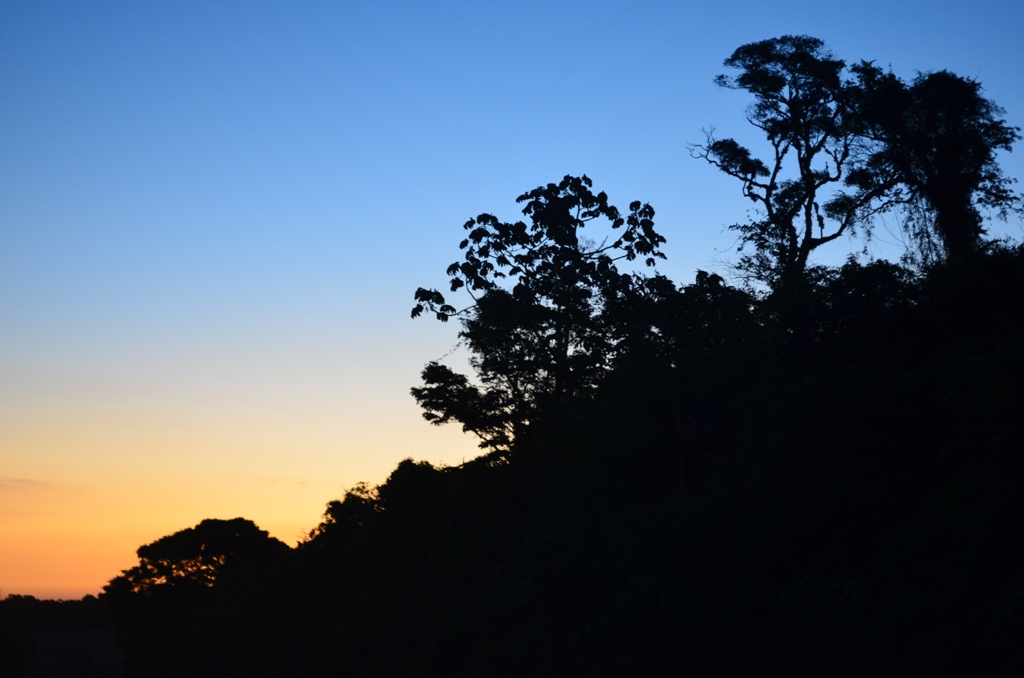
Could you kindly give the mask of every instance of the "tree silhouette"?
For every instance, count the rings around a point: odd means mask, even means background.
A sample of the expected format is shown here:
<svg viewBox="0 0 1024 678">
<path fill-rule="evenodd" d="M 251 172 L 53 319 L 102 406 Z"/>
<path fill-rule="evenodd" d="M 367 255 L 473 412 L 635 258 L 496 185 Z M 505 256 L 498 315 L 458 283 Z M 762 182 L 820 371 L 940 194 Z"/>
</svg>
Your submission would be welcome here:
<svg viewBox="0 0 1024 678">
<path fill-rule="evenodd" d="M 733 139 L 716 139 L 711 130 L 704 145 L 690 145 L 691 154 L 712 164 L 726 174 L 741 181 L 743 195 L 757 204 L 762 217 L 754 222 L 734 225 L 744 243 L 754 250 L 741 258 L 737 268 L 750 277 L 774 285 L 800 278 L 813 250 L 851 231 L 870 214 L 872 203 L 886 191 L 884 185 L 850 194 L 836 190 L 855 157 L 857 134 L 856 112 L 851 105 L 852 80 L 845 74 L 845 62 L 834 57 L 821 40 L 808 36 L 785 36 L 740 46 L 723 64 L 741 72 L 735 76 L 718 75 L 715 82 L 725 88 L 746 90 L 756 98 L 748 110 L 748 120 L 765 135 L 773 151 L 770 160 L 762 161 Z"/>
<path fill-rule="evenodd" d="M 999 150 L 1009 151 L 1020 137 L 1019 130 L 999 118 L 1004 110 L 981 95 L 981 83 L 944 71 L 920 74 L 909 84 L 867 62 L 854 67 L 859 79 L 864 134 L 876 145 L 865 166 L 848 178 L 864 195 L 885 187 L 890 190 L 889 202 L 909 205 L 907 227 L 920 252 L 932 259 L 936 249 L 947 257 L 960 257 L 977 249 L 984 234 L 981 209 L 993 209 L 1001 218 L 1019 198 L 1011 189 L 1014 180 L 1005 176 L 994 158 Z"/>
<path fill-rule="evenodd" d="M 161 538 L 138 548 L 139 564 L 112 580 L 105 588 L 107 592 L 117 594 L 123 592 L 148 595 L 171 588 L 188 589 L 200 589 L 212 587 L 224 573 L 243 569 L 249 565 L 268 561 L 288 551 L 289 547 L 259 528 L 250 520 L 237 518 L 230 520 L 205 519 L 198 525 Z"/>
<path fill-rule="evenodd" d="M 451 292 L 467 289 L 475 304 L 459 312 L 435 289 L 417 289 L 413 318 L 428 310 L 442 321 L 458 316 L 462 321 L 460 335 L 472 353 L 471 362 L 480 384 L 434 361 L 423 370 L 424 386 L 411 389 L 427 420 L 440 425 L 454 420 L 481 438 L 481 446 L 505 451 L 546 404 L 557 403 L 593 387 L 617 347 L 603 311 L 605 299 L 633 278 L 618 271 L 616 261 L 642 259 L 648 267 L 664 256 L 658 249 L 665 239 L 654 230 L 654 209 L 635 200 L 624 217 L 603 192 L 594 195 L 591 181 L 586 175 L 539 187 L 518 197 L 530 222 L 503 222 L 486 213 L 464 224 L 469 236 L 460 243 L 465 258 L 448 266 Z M 602 221 L 612 230 L 600 243 L 586 238 L 581 230 Z"/>
</svg>

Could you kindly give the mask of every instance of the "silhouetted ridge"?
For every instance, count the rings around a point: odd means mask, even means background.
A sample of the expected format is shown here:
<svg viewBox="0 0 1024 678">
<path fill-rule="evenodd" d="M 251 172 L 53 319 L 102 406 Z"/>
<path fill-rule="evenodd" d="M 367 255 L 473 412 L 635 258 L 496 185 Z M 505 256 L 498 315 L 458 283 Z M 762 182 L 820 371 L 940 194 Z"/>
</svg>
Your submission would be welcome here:
<svg viewBox="0 0 1024 678">
<path fill-rule="evenodd" d="M 1014 675 L 1024 672 L 1024 496 L 1019 492 L 1024 341 L 1024 247 L 985 241 L 980 219 L 985 207 L 1006 211 L 1016 199 L 992 157 L 1019 137 L 975 83 L 944 72 L 905 82 L 865 62 L 849 69 L 813 37 L 787 36 L 740 47 L 724 64 L 739 72 L 718 82 L 754 95 L 751 116 L 786 165 L 796 153 L 808 160 L 790 180 L 732 140 L 709 139 L 693 153 L 738 180 L 763 213 L 738 229 L 747 247 L 737 265 L 754 287 L 735 287 L 717 274 L 701 271 L 680 285 L 653 271 L 663 243 L 650 205 L 636 200 L 622 213 L 585 177 L 571 176 L 520 195 L 525 221 L 506 222 L 486 213 L 467 221 L 461 259 L 447 267 L 448 289 L 418 288 L 412 314 L 457 321 L 473 374 L 431 361 L 412 392 L 431 424 L 457 423 L 480 439 L 483 456 L 451 468 L 406 458 L 379 487 L 360 483 L 329 503 L 321 523 L 293 550 L 245 520 L 209 521 L 139 548 L 140 564 L 110 581 L 103 599 L 113 610 L 131 676 L 343 676 Z M 851 261 L 840 267 L 814 266 L 808 255 L 841 235 L 865 231 L 880 210 L 900 213 L 918 248 L 901 263 Z M 943 123 L 965 154 L 953 207 L 936 198 L 950 173 Z M 450 297 L 469 293 L 461 311 Z"/>
</svg>

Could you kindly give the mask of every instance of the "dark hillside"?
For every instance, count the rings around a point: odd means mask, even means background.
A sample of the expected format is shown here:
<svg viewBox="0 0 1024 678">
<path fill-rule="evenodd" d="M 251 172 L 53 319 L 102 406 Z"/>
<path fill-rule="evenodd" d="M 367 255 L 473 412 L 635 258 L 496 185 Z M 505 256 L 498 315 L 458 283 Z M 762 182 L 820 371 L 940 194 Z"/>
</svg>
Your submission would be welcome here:
<svg viewBox="0 0 1024 678">
<path fill-rule="evenodd" d="M 708 275 L 651 305 L 652 322 L 663 328 L 611 370 L 598 388 L 561 406 L 559 418 L 543 420 L 508 453 L 495 452 L 452 469 L 404 460 L 381 487 L 357 487 L 328 507 L 324 521 L 301 546 L 275 564 L 181 595 L 108 593 L 122 615 L 122 637 L 137 675 L 185 675 L 216 666 L 216 675 L 377 675 L 514 676 L 525 675 L 931 675 L 950 670 L 1003 676 L 1024 670 L 1021 646 L 1024 592 L 1019 449 L 1024 318 L 1014 290 L 1024 290 L 1024 254 L 1005 249 L 918 277 L 887 263 L 833 270 L 802 292 L 807 311 L 796 326 L 775 310 L 785 299 L 755 299 Z"/>
<path fill-rule="evenodd" d="M 651 205 L 635 199 L 622 211 L 584 175 L 537 187 L 519 196 L 523 219 L 507 223 L 485 212 L 469 220 L 443 289 L 418 288 L 412 314 L 452 323 L 470 356 L 468 376 L 438 361 L 427 364 L 411 393 L 433 425 L 456 423 L 480 440 L 482 457 L 449 469 L 406 459 L 380 487 L 359 485 L 328 505 L 323 522 L 294 550 L 244 520 L 209 521 L 139 548 L 140 563 L 106 587 L 131 675 L 144 676 L 796 676 L 1024 675 L 1024 539 L 1020 418 L 1024 403 L 1024 247 L 985 241 L 985 216 L 1004 216 L 1024 205 L 995 159 L 1021 137 L 975 81 L 943 71 L 904 81 L 866 61 L 848 66 L 815 37 L 790 35 L 740 46 L 715 82 L 753 97 L 746 116 L 762 137 L 763 160 L 733 139 L 709 135 L 690 154 L 732 178 L 753 206 L 748 222 L 734 225 L 742 249 L 734 270 L 750 285 L 740 289 L 705 271 L 683 286 L 650 271 L 664 256 Z M 893 214 L 912 245 L 902 263 L 851 261 L 840 268 L 814 267 L 812 253 L 841 237 L 869 234 L 879 213 Z"/>
</svg>

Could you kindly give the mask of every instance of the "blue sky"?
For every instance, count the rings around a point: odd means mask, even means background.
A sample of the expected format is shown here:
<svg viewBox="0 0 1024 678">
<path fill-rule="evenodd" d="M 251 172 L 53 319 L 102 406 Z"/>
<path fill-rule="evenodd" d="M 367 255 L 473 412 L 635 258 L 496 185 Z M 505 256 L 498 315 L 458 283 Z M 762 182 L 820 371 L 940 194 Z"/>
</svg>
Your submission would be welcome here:
<svg viewBox="0 0 1024 678">
<path fill-rule="evenodd" d="M 724 227 L 745 218 L 747 206 L 734 183 L 686 153 L 708 125 L 757 147 L 742 114 L 748 98 L 713 85 L 723 60 L 740 44 L 786 34 L 814 34 L 846 60 L 872 59 L 904 76 L 943 68 L 980 80 L 1012 124 L 1024 125 L 1022 81 L 1024 6 L 1018 2 L 861 2 L 847 8 L 813 3 L 510 3 L 6 2 L 0 5 L 0 526 L 0 542 L 29 544 L 28 533 L 49 534 L 49 550 L 0 546 L 0 587 L 13 592 L 86 592 L 131 564 L 134 547 L 205 518 L 244 515 L 289 542 L 315 525 L 326 502 L 359 480 L 380 482 L 405 455 L 456 464 L 476 448 L 456 430 L 429 428 L 408 393 L 423 365 L 452 348 L 456 327 L 408 318 L 416 286 L 442 286 L 466 219 L 485 211 L 513 220 L 516 195 L 566 174 L 587 173 L 622 208 L 636 198 L 653 204 L 670 259 L 659 269 L 683 283 L 699 268 L 724 271 L 734 239 Z M 45 581 L 24 571 L 48 572 L 50 560 L 92 551 L 107 543 L 88 576 L 55 567 Z M 1008 175 L 1024 178 L 1023 150 L 1003 158 Z M 822 256 L 836 263 L 864 244 L 842 242 Z M 1015 221 L 991 229 L 1020 239 L 1022 226 Z M 81 524 L 68 525 L 68 507 L 77 507 Z"/>
</svg>

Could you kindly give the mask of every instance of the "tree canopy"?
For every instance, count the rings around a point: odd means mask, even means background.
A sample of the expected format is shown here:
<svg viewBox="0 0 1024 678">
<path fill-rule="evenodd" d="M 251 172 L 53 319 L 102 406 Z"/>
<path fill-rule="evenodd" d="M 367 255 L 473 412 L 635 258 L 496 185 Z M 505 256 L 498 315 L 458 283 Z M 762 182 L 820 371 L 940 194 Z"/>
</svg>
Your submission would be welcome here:
<svg viewBox="0 0 1024 678">
<path fill-rule="evenodd" d="M 741 257 L 738 268 L 751 278 L 775 284 L 801 277 L 813 250 L 852 231 L 862 220 L 881 191 L 866 190 L 854 195 L 827 190 L 840 184 L 856 155 L 857 127 L 851 94 L 852 83 L 841 60 L 834 57 L 821 40 L 807 36 L 786 36 L 741 46 L 723 64 L 740 72 L 736 76 L 719 75 L 715 81 L 722 87 L 745 90 L 755 97 L 748 111 L 748 120 L 764 134 L 771 147 L 771 156 L 765 161 L 731 138 L 718 139 L 709 131 L 705 145 L 691 145 L 691 153 L 741 181 L 743 195 L 758 205 L 761 219 L 731 227 L 740 232 L 743 244 L 753 249 Z"/>
<path fill-rule="evenodd" d="M 997 151 L 1010 151 L 1014 142 L 1020 140 L 1020 128 L 1011 126 L 999 117 L 1005 112 L 994 102 L 983 97 L 980 83 L 946 71 L 921 73 L 909 84 L 865 61 L 854 68 L 858 78 L 863 133 L 869 141 L 871 151 L 863 165 L 847 181 L 867 193 L 879 186 L 887 187 L 891 203 L 908 205 L 914 218 L 906 220 L 910 234 L 924 255 L 960 257 L 979 248 L 984 232 L 982 210 L 992 210 L 1002 218 L 1021 198 L 1011 190 L 1015 179 L 1005 176 L 995 159 Z"/>
<path fill-rule="evenodd" d="M 278 557 L 289 549 L 287 545 L 260 529 L 250 520 L 236 518 L 231 520 L 206 519 L 193 528 L 188 528 L 139 547 L 137 551 L 140 564 L 125 571 L 107 586 L 108 592 L 124 589 L 137 594 L 152 594 L 168 588 L 209 588 L 225 573 Z"/>
<path fill-rule="evenodd" d="M 463 323 L 459 335 L 469 349 L 477 383 L 435 361 L 423 370 L 424 386 L 411 389 L 413 395 L 425 410 L 424 417 L 432 423 L 462 422 L 464 430 L 480 436 L 482 446 L 504 451 L 545 406 L 592 388 L 615 353 L 618 339 L 604 310 L 608 299 L 636 281 L 632 275 L 620 272 L 616 262 L 640 259 L 649 267 L 664 256 L 659 247 L 666 240 L 654 230 L 653 207 L 635 200 L 623 216 L 603 192 L 594 194 L 591 181 L 586 175 L 539 187 L 516 198 L 530 222 L 503 222 L 491 214 L 482 214 L 463 225 L 469 236 L 460 243 L 465 258 L 448 266 L 451 293 L 466 289 L 475 303 L 459 312 L 435 289 L 418 288 L 413 318 L 428 310 L 442 321 L 458 316 Z M 606 227 L 600 242 L 587 237 L 601 222 Z"/>
</svg>

